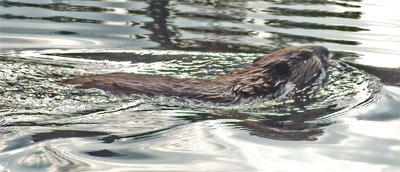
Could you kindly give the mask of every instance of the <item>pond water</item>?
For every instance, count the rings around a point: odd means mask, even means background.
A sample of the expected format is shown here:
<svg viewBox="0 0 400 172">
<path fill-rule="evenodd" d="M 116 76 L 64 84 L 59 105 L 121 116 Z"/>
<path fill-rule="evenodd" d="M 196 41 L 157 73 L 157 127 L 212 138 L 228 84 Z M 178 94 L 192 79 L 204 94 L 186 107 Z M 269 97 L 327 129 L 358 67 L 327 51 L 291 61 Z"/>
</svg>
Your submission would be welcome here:
<svg viewBox="0 0 400 172">
<path fill-rule="evenodd" d="M 398 48 L 400 40 L 400 18 L 397 14 L 400 1 L 388 0 L 379 1 L 367 0 L 321 0 L 315 1 L 267 0 L 263 1 L 239 0 L 173 0 L 169 1 L 99 0 L 1 0 L 0 5 L 0 171 L 196 171 L 380 171 L 387 172 L 400 171 L 400 52 Z M 72 86 L 60 84 L 60 80 L 83 75 L 119 72 L 168 75 L 181 78 L 208 78 L 231 72 L 238 68 L 245 67 L 258 57 L 277 49 L 302 45 L 322 45 L 330 50 L 331 63 L 328 81 L 313 94 L 304 94 L 273 100 L 259 99 L 245 103 L 221 105 L 176 97 L 148 96 L 142 95 L 116 96 L 97 89 L 77 89 Z"/>
</svg>

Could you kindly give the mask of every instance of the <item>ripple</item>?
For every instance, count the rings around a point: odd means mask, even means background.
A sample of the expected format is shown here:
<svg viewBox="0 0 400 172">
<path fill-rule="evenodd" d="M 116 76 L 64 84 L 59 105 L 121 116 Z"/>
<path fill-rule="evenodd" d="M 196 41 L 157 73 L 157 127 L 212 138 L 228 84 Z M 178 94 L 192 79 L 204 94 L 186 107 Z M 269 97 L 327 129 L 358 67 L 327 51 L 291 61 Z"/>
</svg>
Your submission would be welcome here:
<svg viewBox="0 0 400 172">
<path fill-rule="evenodd" d="M 380 99 L 379 92 L 381 86 L 376 78 L 342 62 L 332 61 L 329 70 L 329 77 L 327 83 L 321 87 L 310 86 L 281 98 L 273 100 L 265 99 L 258 99 L 245 103 L 230 105 L 223 105 L 175 97 L 156 96 L 152 97 L 137 95 L 118 97 L 96 89 L 82 90 L 71 87 L 56 84 L 56 81 L 67 76 L 85 75 L 86 71 L 93 73 L 128 72 L 151 74 L 172 75 L 176 77 L 211 77 L 226 73 L 244 66 L 263 54 L 247 54 L 187 52 L 181 51 L 135 50 L 45 50 L 43 51 L 23 51 L 18 53 L 10 54 L 17 62 L 8 61 L 11 67 L 4 67 L 5 70 L 17 67 L 21 68 L 22 63 L 17 61 L 27 58 L 39 62 L 34 66 L 23 66 L 25 74 L 29 74 L 30 81 L 25 84 L 21 79 L 8 89 L 14 90 L 13 96 L 20 95 L 20 101 L 14 102 L 10 107 L 28 104 L 33 101 L 40 102 L 32 112 L 19 110 L 15 112 L 2 113 L 5 118 L 3 127 L 20 126 L 74 126 L 75 131 L 89 131 L 94 128 L 101 128 L 110 134 L 98 138 L 107 143 L 149 138 L 156 138 L 160 134 L 186 124 L 204 121 L 225 119 L 233 120 L 225 124 L 247 131 L 253 135 L 278 140 L 316 140 L 324 133 L 321 127 L 326 126 L 344 117 L 356 115 L 364 107 L 368 107 Z M 24 92 L 18 92 L 14 87 L 26 87 L 27 84 L 34 94 L 30 95 L 28 89 Z M 43 62 L 50 64 L 44 73 L 36 68 Z M 17 78 L 18 73 L 8 73 L 8 78 Z M 54 96 L 48 98 L 47 93 L 55 88 Z M 61 67 L 65 73 L 53 74 L 57 70 Z M 38 82 L 51 88 L 37 87 Z M 42 106 L 42 99 L 46 100 L 46 106 Z M 45 90 L 44 97 L 37 96 Z M 68 68 L 64 68 L 61 64 L 69 64 Z M 165 114 L 166 116 L 154 115 L 157 113 Z M 11 83 L 12 79 L 8 79 L 7 83 Z M 57 109 L 56 113 L 49 109 Z M 134 133 L 131 129 L 138 129 Z M 37 80 L 36 84 L 31 82 Z"/>
<path fill-rule="evenodd" d="M 266 12 L 276 15 L 293 16 L 297 16 L 316 17 L 314 16 L 323 17 L 332 17 L 349 18 L 356 19 L 360 18 L 362 13 L 357 11 L 334 12 L 316 10 L 312 10 L 302 9 L 301 10 L 295 9 L 286 8 L 274 7 L 270 7 Z"/>
<path fill-rule="evenodd" d="M 250 1 L 203 1 L 199 0 L 135 1 L 6 0 L 0 2 L 0 79 L 0 160 L 0 171 L 231 171 L 344 171 L 398 171 L 399 140 L 396 132 L 398 128 L 398 58 L 399 23 L 396 15 L 398 2 L 390 0 L 379 1 L 365 0 L 326 1 L 292 0 Z M 283 47 L 316 44 L 330 48 L 332 63 L 328 81 L 324 87 L 297 90 L 306 94 L 289 95 L 279 100 L 258 99 L 251 102 L 234 105 L 220 105 L 175 97 L 121 96 L 114 96 L 97 89 L 82 90 L 58 84 L 59 80 L 77 76 L 115 72 L 128 72 L 196 78 L 213 77 L 245 66 L 264 54 Z M 379 77 L 380 81 L 364 71 Z"/>
</svg>

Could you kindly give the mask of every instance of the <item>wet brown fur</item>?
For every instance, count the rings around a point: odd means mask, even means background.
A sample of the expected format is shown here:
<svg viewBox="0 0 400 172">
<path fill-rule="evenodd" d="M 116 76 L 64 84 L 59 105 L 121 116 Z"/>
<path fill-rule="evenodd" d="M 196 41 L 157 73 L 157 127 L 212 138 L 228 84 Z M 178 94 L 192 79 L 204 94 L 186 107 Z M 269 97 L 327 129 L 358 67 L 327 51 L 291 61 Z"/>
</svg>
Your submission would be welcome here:
<svg viewBox="0 0 400 172">
<path fill-rule="evenodd" d="M 294 83 L 298 88 L 309 83 L 315 76 L 328 67 L 328 49 L 318 46 L 306 46 L 302 47 L 292 47 L 279 50 L 271 53 L 254 61 L 249 67 L 237 70 L 231 73 L 208 79 L 182 79 L 169 76 L 122 73 L 116 73 L 85 76 L 63 80 L 61 83 L 79 85 L 78 88 L 98 88 L 116 94 L 140 94 L 153 95 L 176 96 L 196 99 L 208 101 L 225 103 L 234 102 L 242 98 L 266 96 L 274 94 L 288 82 Z"/>
</svg>

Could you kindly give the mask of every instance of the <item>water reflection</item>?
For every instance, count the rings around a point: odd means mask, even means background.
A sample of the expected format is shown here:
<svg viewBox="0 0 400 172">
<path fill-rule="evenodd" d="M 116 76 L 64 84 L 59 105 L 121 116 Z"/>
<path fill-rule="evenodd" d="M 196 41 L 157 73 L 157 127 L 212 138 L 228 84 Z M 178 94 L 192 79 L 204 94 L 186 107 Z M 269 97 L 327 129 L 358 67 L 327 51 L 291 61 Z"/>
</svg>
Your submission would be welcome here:
<svg viewBox="0 0 400 172">
<path fill-rule="evenodd" d="M 152 33 L 149 37 L 150 40 L 160 43 L 160 47 L 169 48 L 173 48 L 168 46 L 172 45 L 172 44 L 171 37 L 176 36 L 176 32 L 168 28 L 167 23 L 167 19 L 169 15 L 169 11 L 167 8 L 169 1 L 150 1 L 146 11 L 147 15 L 151 17 L 154 21 L 146 23 L 144 27 L 152 32 Z"/>
<path fill-rule="evenodd" d="M 88 152 L 86 153 L 92 156 L 105 157 L 110 157 L 121 156 L 121 154 L 105 149 L 103 149 L 101 150 Z M 144 157 L 140 158 L 143 159 L 143 158 Z"/>
<path fill-rule="evenodd" d="M 302 113 L 296 114 L 294 113 L 290 115 L 284 116 L 265 116 L 259 117 L 252 115 L 235 111 L 217 111 L 213 113 L 196 113 L 195 112 L 196 116 L 183 116 L 179 117 L 179 118 L 193 122 L 199 122 L 207 120 L 231 119 L 235 121 L 227 122 L 225 123 L 229 125 L 239 129 L 244 130 L 248 132 L 253 135 L 263 138 L 278 140 L 306 141 L 315 141 L 320 136 L 324 133 L 321 127 L 329 125 L 328 123 L 324 124 L 319 124 L 305 123 L 306 121 L 320 117 L 324 113 L 314 113 L 314 116 L 312 117 L 313 113 L 308 112 L 301 114 Z"/>
<path fill-rule="evenodd" d="M 278 32 L 273 29 L 267 29 L 271 27 L 285 29 L 302 29 L 352 32 L 369 31 L 365 28 L 347 25 L 340 25 L 328 22 L 300 22 L 289 17 L 295 16 L 308 17 L 323 17 L 349 19 L 358 19 L 362 16 L 360 11 L 331 12 L 322 10 L 316 10 L 267 6 L 267 9 L 254 8 L 245 1 L 216 1 L 196 2 L 186 1 L 182 2 L 168 1 L 148 1 L 145 6 L 140 2 L 132 2 L 126 6 L 130 7 L 135 4 L 142 4 L 135 8 L 120 8 L 102 1 L 94 3 L 90 6 L 72 1 L 56 1 L 52 3 L 37 3 L 13 1 L 3 1 L 1 5 L 6 11 L 2 13 L 0 17 L 6 20 L 39 20 L 59 22 L 81 23 L 105 25 L 113 25 L 114 21 L 107 21 L 116 19 L 120 17 L 110 15 L 119 10 L 118 14 L 133 17 L 139 16 L 152 19 L 148 21 L 132 19 L 120 23 L 121 27 L 126 27 L 129 22 L 132 27 L 139 27 L 152 33 L 148 34 L 138 32 L 127 35 L 134 42 L 142 39 L 158 43 L 157 47 L 148 47 L 155 48 L 186 50 L 200 50 L 234 52 L 268 52 L 278 47 L 290 46 L 294 43 L 308 44 L 317 43 L 328 43 L 348 45 L 359 45 L 360 41 L 326 38 L 320 36 L 300 34 L 295 32 Z M 287 6 L 300 4 L 307 5 L 337 5 L 357 11 L 359 6 L 347 4 L 347 2 L 315 1 L 272 1 L 273 4 L 279 4 Z M 23 14 L 6 10 L 14 7 L 27 7 L 36 9 L 41 8 L 61 13 L 49 16 Z M 68 36 L 80 34 L 81 31 L 65 30 L 59 30 L 52 33 Z M 74 12 L 89 12 L 94 14 L 87 18 L 71 13 Z M 270 17 L 252 18 L 255 14 L 262 14 Z M 116 35 L 111 31 L 107 31 L 106 35 Z M 266 38 L 260 35 L 265 35 L 264 31 L 270 34 Z M 112 45 L 103 41 L 100 45 Z M 279 16 L 288 16 L 288 18 L 275 18 Z M 265 26 L 259 25 L 262 20 Z M 44 10 L 41 14 L 47 14 Z"/>
<path fill-rule="evenodd" d="M 91 6 L 87 6 L 73 5 L 69 3 L 63 3 L 69 1 L 61 0 L 53 0 L 53 3 L 30 3 L 24 2 L 6 1 L 2 1 L 1 6 L 10 8 L 13 7 L 25 7 L 42 8 L 51 10 L 58 11 L 87 12 L 102 12 L 113 11 L 113 9 L 104 8 Z"/>
<path fill-rule="evenodd" d="M 358 8 L 362 6 L 358 5 L 347 3 L 352 1 L 346 0 L 346 2 L 338 1 L 322 0 L 316 0 L 312 1 L 304 0 L 281 0 L 279 1 L 271 1 L 277 4 L 293 5 L 302 4 L 306 4 L 323 5 L 336 5 L 345 7 L 349 7 Z M 362 0 L 356 0 L 356 2 L 360 2 Z"/>
<path fill-rule="evenodd" d="M 325 42 L 326 43 L 331 43 L 349 45 L 356 45 L 360 44 L 359 42 L 355 41 L 339 40 L 331 39 L 327 39 L 315 37 L 308 36 L 294 35 L 285 33 L 271 32 L 272 36 L 270 38 L 266 38 L 268 39 L 278 46 L 289 46 L 291 42 L 295 42 L 307 44 L 316 44 Z M 335 57 L 337 55 L 341 55 L 337 57 L 343 57 L 354 56 L 358 57 L 358 54 L 354 53 L 346 52 L 340 51 L 342 52 L 334 52 L 334 51 L 330 53 Z"/>
<path fill-rule="evenodd" d="M 106 135 L 109 133 L 101 132 L 97 132 L 93 131 L 91 132 L 87 131 L 69 130 L 53 130 L 55 131 L 44 133 L 37 133 L 33 135 L 32 136 L 32 140 L 35 142 L 45 141 L 47 140 L 60 138 L 79 137 L 92 137 L 97 136 Z"/>
<path fill-rule="evenodd" d="M 324 11 L 314 10 L 302 10 L 286 8 L 272 7 L 265 11 L 274 15 L 292 16 L 296 16 L 315 17 L 331 17 L 348 18 L 357 19 L 361 17 L 361 12 L 351 11 L 346 11 L 341 13 Z"/>
<path fill-rule="evenodd" d="M 4 15 L 0 15 L 0 18 L 9 19 L 17 19 L 24 20 L 22 19 L 40 20 L 47 20 L 57 22 L 69 22 L 86 23 L 94 23 L 99 24 L 103 23 L 103 21 L 97 20 L 83 19 L 67 17 L 62 17 L 58 16 L 52 17 L 32 17 L 20 16 L 16 16 L 8 14 Z M 64 31 L 67 32 L 71 32 L 69 31 Z"/>
<path fill-rule="evenodd" d="M 232 22 L 244 20 L 237 16 L 242 16 L 246 13 L 234 11 L 229 11 L 230 15 L 219 12 L 220 4 L 213 6 L 214 10 L 209 13 L 201 13 L 193 11 L 188 12 L 184 12 L 176 10 L 171 10 L 171 6 L 169 5 L 169 1 L 150 1 L 147 10 L 143 11 L 139 10 L 129 10 L 129 13 L 136 14 L 146 14 L 154 19 L 152 20 L 154 21 L 146 23 L 144 27 L 153 32 L 149 37 L 150 40 L 160 43 L 158 48 L 184 50 L 202 50 L 206 49 L 210 51 L 246 52 L 266 52 L 271 48 L 259 47 L 237 43 L 233 44 L 228 42 L 222 41 L 217 36 L 215 39 L 211 38 L 203 39 L 188 39 L 182 38 L 182 31 L 196 32 L 200 32 L 208 34 L 217 35 L 236 35 L 239 33 L 252 33 L 249 31 L 242 31 L 237 28 L 231 28 L 219 27 L 218 23 L 226 20 Z M 172 22 L 167 22 L 169 18 L 173 19 L 178 18 L 189 18 L 195 21 L 201 19 L 211 20 L 208 25 L 212 25 L 212 28 L 207 27 L 183 27 L 175 26 Z M 239 34 L 239 35 L 246 36 L 243 34 Z"/>
<path fill-rule="evenodd" d="M 71 1 L 69 0 L 52 0 L 53 4 L 60 5 L 67 4 Z"/>
<path fill-rule="evenodd" d="M 352 32 L 364 31 L 369 30 L 357 27 L 348 26 L 332 25 L 328 25 L 312 23 L 299 22 L 295 22 L 286 20 L 282 20 L 272 19 L 273 20 L 268 20 L 264 23 L 266 24 L 273 27 L 286 28 L 299 28 L 308 29 L 333 30 L 343 31 Z"/>
</svg>

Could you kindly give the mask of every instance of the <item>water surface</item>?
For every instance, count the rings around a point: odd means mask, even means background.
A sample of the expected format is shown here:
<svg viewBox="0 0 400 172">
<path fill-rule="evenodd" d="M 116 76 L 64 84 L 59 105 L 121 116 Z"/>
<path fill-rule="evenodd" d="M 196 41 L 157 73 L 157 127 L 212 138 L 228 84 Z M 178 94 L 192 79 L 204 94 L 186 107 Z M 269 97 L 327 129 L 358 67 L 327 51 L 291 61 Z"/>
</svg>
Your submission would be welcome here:
<svg viewBox="0 0 400 172">
<path fill-rule="evenodd" d="M 390 0 L 302 1 L 271 0 L 265 1 L 206 1 L 186 0 L 156 1 L 103 0 L 2 0 L 0 7 L 0 171 L 345 171 L 400 171 L 399 107 L 400 103 L 400 52 L 397 47 L 400 40 L 400 18 L 396 15 L 399 2 Z M 102 73 L 121 72 L 170 75 L 176 77 L 206 78 L 220 75 L 248 65 L 255 59 L 276 49 L 301 45 L 323 45 L 331 51 L 332 63 L 327 83 L 314 94 L 302 94 L 278 100 L 258 100 L 242 104 L 222 105 L 171 97 L 149 97 L 141 95 L 115 96 L 97 89 L 81 90 L 70 86 L 59 84 L 60 80 L 77 76 Z"/>
</svg>

